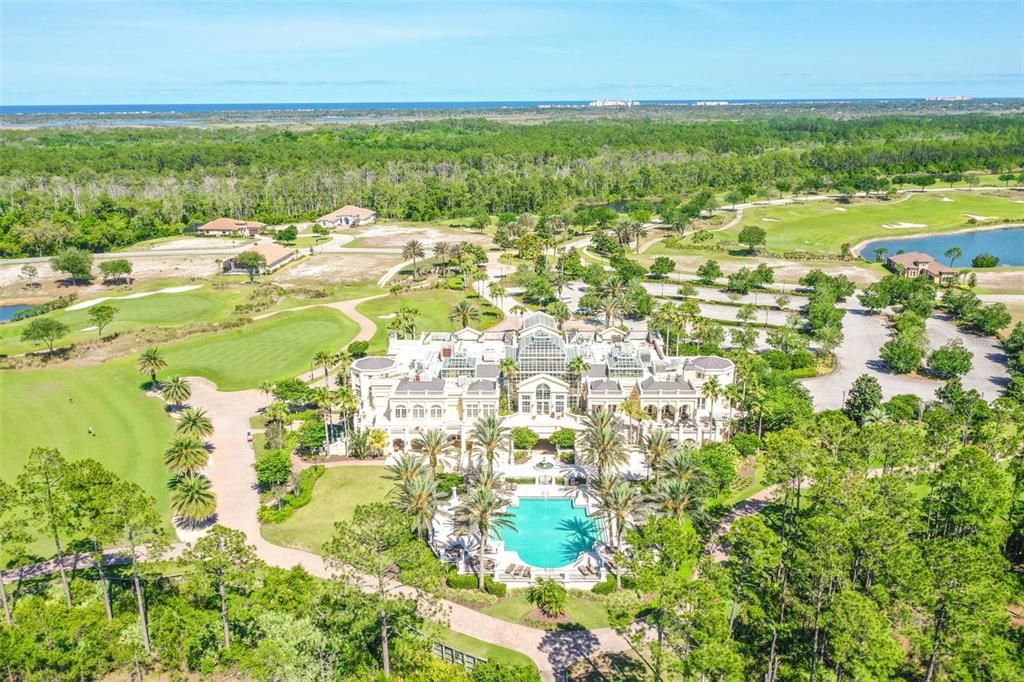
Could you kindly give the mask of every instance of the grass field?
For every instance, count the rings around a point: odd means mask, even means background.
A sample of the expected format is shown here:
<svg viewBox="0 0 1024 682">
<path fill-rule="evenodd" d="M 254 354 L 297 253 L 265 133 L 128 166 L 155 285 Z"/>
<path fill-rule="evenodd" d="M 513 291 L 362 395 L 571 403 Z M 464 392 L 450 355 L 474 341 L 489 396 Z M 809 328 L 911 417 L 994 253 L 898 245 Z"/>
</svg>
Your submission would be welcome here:
<svg viewBox="0 0 1024 682">
<path fill-rule="evenodd" d="M 317 307 L 295 312 L 282 313 L 228 332 L 206 335 L 162 348 L 168 366 L 164 375 L 203 376 L 215 382 L 221 390 L 238 390 L 255 387 L 261 380 L 278 380 L 296 375 L 309 369 L 310 360 L 318 350 L 336 351 L 353 339 L 357 330 L 356 324 L 332 308 Z"/>
<path fill-rule="evenodd" d="M 236 304 L 244 300 L 248 292 L 244 289 L 218 290 L 205 286 L 203 288 L 177 293 L 160 293 L 140 298 L 106 301 L 118 309 L 114 321 L 103 330 L 105 335 L 153 326 L 175 327 L 191 323 L 212 322 L 227 318 Z M 73 332 L 59 341 L 60 346 L 97 338 L 97 330 L 83 331 L 92 325 L 88 318 L 89 308 L 70 311 L 63 310 L 51 313 L 51 317 L 69 326 Z M 0 325 L 0 354 L 12 355 L 45 348 L 42 344 L 32 344 L 20 341 L 21 330 L 29 324 L 29 320 Z M 130 295 L 136 291 L 111 291 L 111 297 Z"/>
<path fill-rule="evenodd" d="M 570 593 L 567 604 L 567 617 L 574 622 L 588 629 L 602 628 L 609 626 L 607 611 L 603 604 L 595 600 L 585 599 Z M 514 623 L 524 623 L 530 615 L 536 608 L 526 600 L 526 590 L 511 590 L 508 596 L 494 605 L 483 608 L 482 612 Z"/>
<path fill-rule="evenodd" d="M 30 371 L 5 371 L 0 374 L 0 477 L 12 482 L 21 470 L 30 449 L 36 446 L 56 447 L 69 459 L 93 458 L 121 476 L 137 483 L 156 498 L 159 510 L 168 518 L 168 475 L 162 463 L 162 453 L 173 432 L 173 421 L 167 416 L 162 401 L 146 396 L 142 388 L 145 378 L 137 372 L 132 362 L 124 360 L 91 367 L 45 369 Z M 37 551 L 49 551 L 49 543 L 36 544 Z M 96 436 L 89 436 L 88 428 L 93 427 Z"/>
<path fill-rule="evenodd" d="M 263 536 L 269 541 L 279 545 L 297 547 L 319 553 L 323 544 L 331 538 L 335 521 L 350 519 L 357 505 L 383 501 L 394 482 L 386 478 L 386 466 L 346 466 L 329 468 L 316 483 L 312 500 L 308 505 L 298 510 L 288 519 L 280 524 L 266 525 L 262 527 Z"/>
<path fill-rule="evenodd" d="M 992 195 L 951 191 L 948 195 L 936 193 L 916 194 L 904 201 L 857 203 L 843 206 L 830 200 L 772 207 L 757 207 L 746 210 L 740 224 L 715 235 L 735 240 L 743 226 L 756 225 L 766 230 L 768 248 L 775 251 L 803 250 L 814 253 L 838 253 L 843 242 L 853 245 L 868 239 L 940 232 L 966 227 L 967 214 L 1024 220 L 1024 204 L 1017 204 L 1008 199 Z M 885 224 L 911 223 L 927 226 L 918 228 L 888 229 Z M 951 201 L 943 201 L 944 196 Z"/>
<path fill-rule="evenodd" d="M 370 344 L 370 352 L 383 352 L 387 348 L 388 324 L 389 320 L 386 316 L 393 315 L 401 306 L 409 306 L 419 311 L 416 321 L 417 333 L 424 331 L 444 331 L 453 330 L 453 325 L 448 319 L 449 310 L 457 302 L 466 297 L 466 292 L 446 289 L 430 289 L 404 293 L 398 296 L 389 296 L 365 302 L 357 308 L 359 312 L 377 323 L 378 329 Z M 501 311 L 481 297 L 471 299 L 481 314 L 480 320 L 472 326 L 481 329 L 486 329 L 500 322 L 503 316 Z"/>
</svg>

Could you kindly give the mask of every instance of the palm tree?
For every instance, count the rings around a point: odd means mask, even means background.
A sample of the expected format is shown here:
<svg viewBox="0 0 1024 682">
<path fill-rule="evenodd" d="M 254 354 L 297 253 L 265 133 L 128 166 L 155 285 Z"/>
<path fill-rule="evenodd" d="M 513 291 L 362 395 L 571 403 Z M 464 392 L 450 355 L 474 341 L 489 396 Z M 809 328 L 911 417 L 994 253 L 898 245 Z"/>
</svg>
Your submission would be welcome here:
<svg viewBox="0 0 1024 682">
<path fill-rule="evenodd" d="M 862 426 L 867 426 L 879 424 L 887 424 L 892 422 L 892 418 L 884 408 L 880 406 L 876 406 L 867 412 L 862 419 Z"/>
<path fill-rule="evenodd" d="M 171 506 L 176 518 L 188 525 L 198 524 L 210 518 L 216 512 L 216 498 L 209 479 L 200 474 L 187 474 L 175 478 L 172 484 Z"/>
<path fill-rule="evenodd" d="M 310 397 L 313 403 L 323 414 L 325 441 L 324 449 L 325 455 L 329 453 L 330 445 L 330 429 L 333 423 L 333 409 L 336 399 L 335 394 L 331 392 L 328 388 L 318 387 L 311 391 Z"/>
<path fill-rule="evenodd" d="M 257 386 L 258 390 L 265 394 L 268 398 L 273 395 L 275 388 L 275 382 L 268 380 L 261 380 Z"/>
<path fill-rule="evenodd" d="M 493 468 L 485 464 L 470 473 L 469 477 L 473 486 L 480 487 L 487 487 L 499 492 L 503 491 L 505 484 L 505 478 L 500 472 Z"/>
<path fill-rule="evenodd" d="M 452 252 L 452 247 L 450 243 L 445 241 L 440 241 L 433 244 L 432 252 L 438 266 L 439 272 L 446 272 L 448 267 Z"/>
<path fill-rule="evenodd" d="M 421 540 L 428 540 L 434 519 L 438 512 L 441 499 L 437 489 L 437 482 L 433 475 L 427 474 L 414 477 L 397 486 L 393 491 L 396 495 L 395 506 L 412 519 L 412 528 Z"/>
<path fill-rule="evenodd" d="M 640 254 L 640 247 L 643 239 L 647 236 L 649 229 L 642 223 L 636 222 L 632 227 L 630 236 L 635 241 L 636 253 Z"/>
<path fill-rule="evenodd" d="M 419 240 L 411 239 L 403 245 L 401 254 L 403 259 L 409 260 L 413 260 L 414 279 L 418 279 L 419 274 L 418 269 L 418 260 L 425 257 L 426 253 L 423 244 Z"/>
<path fill-rule="evenodd" d="M 324 374 L 325 386 L 329 387 L 328 377 L 330 368 L 335 362 L 335 358 L 332 353 L 325 351 L 318 351 L 313 357 L 313 364 L 321 367 Z"/>
<path fill-rule="evenodd" d="M 266 422 L 274 422 L 283 424 L 291 417 L 291 412 L 286 403 L 279 400 L 274 400 L 263 412 Z"/>
<path fill-rule="evenodd" d="M 695 516 L 700 514 L 703 504 L 702 490 L 696 478 L 691 477 L 687 479 L 671 478 L 662 481 L 654 492 L 652 502 L 661 512 L 674 519 L 680 521 L 688 514 Z"/>
<path fill-rule="evenodd" d="M 455 304 L 449 311 L 448 319 L 460 328 L 469 327 L 471 322 L 475 322 L 479 320 L 480 316 L 479 310 L 467 299 L 462 299 Z"/>
<path fill-rule="evenodd" d="M 418 437 L 415 443 L 422 450 L 423 454 L 431 464 L 431 471 L 436 472 L 438 467 L 438 459 L 450 450 L 447 434 L 443 429 L 431 429 Z"/>
<path fill-rule="evenodd" d="M 960 258 L 963 254 L 962 250 L 958 247 L 951 247 L 945 251 L 943 255 L 950 260 L 950 267 L 952 268 L 955 261 Z"/>
<path fill-rule="evenodd" d="M 674 450 L 662 459 L 656 471 L 658 478 L 662 480 L 679 480 L 691 482 L 702 488 L 706 485 L 706 476 L 699 467 L 694 457 L 695 447 L 687 443 Z"/>
<path fill-rule="evenodd" d="M 728 420 L 731 425 L 733 418 L 733 410 L 742 402 L 744 395 L 744 388 L 739 384 L 734 382 L 725 387 L 724 395 L 727 399 L 728 413 Z"/>
<path fill-rule="evenodd" d="M 488 295 L 492 298 L 499 301 L 499 306 L 507 294 L 506 290 L 498 281 L 493 281 L 488 284 Z"/>
<path fill-rule="evenodd" d="M 180 409 L 185 402 L 191 397 L 191 386 L 187 379 L 176 376 L 167 381 L 162 387 L 162 394 L 165 400 L 174 404 L 176 408 Z"/>
<path fill-rule="evenodd" d="M 167 363 L 163 358 L 158 348 L 154 346 L 142 352 L 137 364 L 138 370 L 142 373 L 147 373 L 150 377 L 150 386 L 155 389 L 158 385 L 157 373 L 166 367 Z"/>
<path fill-rule="evenodd" d="M 590 369 L 590 365 L 582 355 L 576 355 L 567 362 L 567 367 L 570 377 L 570 384 L 574 391 L 575 395 L 579 396 L 581 392 L 582 378 Z"/>
<path fill-rule="evenodd" d="M 499 449 L 506 448 L 510 437 L 510 430 L 503 425 L 503 419 L 495 414 L 489 414 L 476 419 L 470 436 L 482 459 L 492 469 Z"/>
<path fill-rule="evenodd" d="M 352 418 L 358 410 L 360 403 L 351 387 L 346 386 L 336 391 L 336 404 L 339 410 L 343 427 L 346 429 L 352 428 Z"/>
<path fill-rule="evenodd" d="M 462 502 L 454 511 L 454 523 L 456 533 L 462 536 L 477 535 L 479 539 L 478 558 L 478 588 L 484 591 L 484 570 L 485 550 L 492 531 L 502 529 L 515 529 L 511 514 L 505 510 L 509 500 L 489 486 L 475 486 L 469 490 Z"/>
<path fill-rule="evenodd" d="M 198 408 L 188 408 L 180 412 L 178 422 L 176 428 L 177 433 L 202 439 L 211 436 L 214 430 L 211 420 L 204 409 Z"/>
<path fill-rule="evenodd" d="M 390 478 L 396 481 L 399 487 L 403 486 L 413 479 L 426 475 L 428 471 L 422 459 L 411 453 L 405 453 L 395 461 L 396 462 L 387 468 Z"/>
<path fill-rule="evenodd" d="M 613 539 L 615 547 L 621 547 L 629 521 L 637 522 L 644 512 L 644 498 L 640 486 L 624 481 L 618 481 L 599 501 L 599 506 L 605 509 L 608 516 L 612 522 Z"/>
<path fill-rule="evenodd" d="M 595 468 L 600 477 L 610 473 L 616 468 L 629 462 L 625 439 L 622 434 L 622 426 L 618 418 L 608 410 L 601 409 L 592 412 L 583 418 L 584 429 L 579 448 L 582 461 Z"/>
<path fill-rule="evenodd" d="M 705 381 L 701 388 L 701 392 L 703 397 L 710 402 L 709 415 L 710 413 L 712 421 L 714 424 L 714 409 L 716 401 L 724 395 L 724 389 L 717 377 L 711 377 Z"/>
<path fill-rule="evenodd" d="M 164 453 L 164 464 L 171 472 L 177 475 L 189 475 L 198 473 L 207 465 L 209 458 L 209 453 L 203 443 L 199 439 L 192 436 L 175 436 Z"/>
<path fill-rule="evenodd" d="M 656 470 L 665 456 L 666 456 L 675 449 L 675 442 L 669 432 L 661 428 L 656 428 L 642 438 L 641 448 L 645 456 L 646 464 L 649 471 Z"/>
</svg>

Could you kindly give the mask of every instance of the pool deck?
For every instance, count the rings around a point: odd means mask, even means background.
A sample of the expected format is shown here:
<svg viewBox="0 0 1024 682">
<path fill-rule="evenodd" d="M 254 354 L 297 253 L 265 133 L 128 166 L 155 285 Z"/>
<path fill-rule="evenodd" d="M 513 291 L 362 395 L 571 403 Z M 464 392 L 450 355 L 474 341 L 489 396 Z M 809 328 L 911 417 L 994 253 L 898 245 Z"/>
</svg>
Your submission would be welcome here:
<svg viewBox="0 0 1024 682">
<path fill-rule="evenodd" d="M 607 561 L 599 550 L 605 543 L 601 541 L 595 542 L 595 549 L 589 552 L 582 552 L 576 560 L 565 566 L 557 568 L 538 568 L 525 563 L 515 550 L 506 549 L 504 541 L 495 539 L 490 542 L 485 552 L 485 573 L 492 576 L 495 581 L 504 583 L 511 587 L 526 587 L 531 585 L 539 578 L 555 579 L 569 588 L 590 589 L 597 583 L 606 579 L 608 575 Z M 440 558 L 458 567 L 460 574 L 476 574 L 476 559 L 479 549 L 479 538 L 461 538 L 454 535 L 450 512 L 460 503 L 456 495 L 444 509 L 443 521 L 439 524 L 432 545 Z M 518 484 L 511 492 L 513 508 L 520 498 L 572 499 L 576 506 L 586 508 L 589 513 L 594 513 L 594 501 L 586 495 L 585 490 L 574 486 L 550 484 Z"/>
</svg>

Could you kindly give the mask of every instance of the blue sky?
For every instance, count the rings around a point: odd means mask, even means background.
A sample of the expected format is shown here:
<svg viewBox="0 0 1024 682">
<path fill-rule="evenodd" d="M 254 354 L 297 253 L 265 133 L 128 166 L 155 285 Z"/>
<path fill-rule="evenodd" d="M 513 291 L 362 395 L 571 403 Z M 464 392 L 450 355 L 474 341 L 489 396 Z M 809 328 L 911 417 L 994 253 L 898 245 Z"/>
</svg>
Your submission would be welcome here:
<svg viewBox="0 0 1024 682">
<path fill-rule="evenodd" d="M 573 100 L 606 97 L 665 99 L 912 97 L 940 95 L 1024 96 L 1024 4 L 1021 0 L 952 2 L 839 0 L 735 2 L 487 2 L 415 1 L 401 2 L 165 1 L 69 0 L 61 2 L 0 0 L 0 103 L 35 104 L 529 100 Z"/>
</svg>

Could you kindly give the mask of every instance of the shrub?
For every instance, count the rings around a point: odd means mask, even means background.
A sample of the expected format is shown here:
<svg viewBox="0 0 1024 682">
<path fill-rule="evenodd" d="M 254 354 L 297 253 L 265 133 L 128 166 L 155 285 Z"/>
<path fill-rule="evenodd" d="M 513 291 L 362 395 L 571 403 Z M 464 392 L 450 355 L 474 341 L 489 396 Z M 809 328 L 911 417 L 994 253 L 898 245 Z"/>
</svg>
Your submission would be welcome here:
<svg viewBox="0 0 1024 682">
<path fill-rule="evenodd" d="M 369 341 L 355 341 L 349 344 L 348 349 L 349 354 L 354 358 L 359 358 L 365 356 L 369 347 Z"/>
<path fill-rule="evenodd" d="M 66 308 L 78 298 L 77 293 L 72 293 L 53 300 L 46 303 L 25 309 L 14 314 L 10 321 L 18 321 L 47 313 L 56 310 Z"/>
<path fill-rule="evenodd" d="M 764 352 L 761 357 L 765 360 L 772 369 L 784 371 L 792 368 L 790 356 L 786 353 L 780 350 L 775 349 L 771 349 Z"/>
<path fill-rule="evenodd" d="M 513 455 L 513 459 L 515 464 L 522 464 L 526 463 L 529 459 L 529 455 L 528 451 L 524 450 L 515 450 Z"/>
<path fill-rule="evenodd" d="M 503 583 L 497 582 L 490 576 L 485 576 L 485 590 L 487 593 L 499 598 L 504 598 L 507 594 L 508 587 Z"/>
<path fill-rule="evenodd" d="M 307 505 L 311 501 L 315 482 L 325 473 L 325 468 L 321 465 L 314 465 L 302 471 L 295 491 L 285 496 L 278 507 L 261 507 L 258 512 L 258 518 L 262 523 L 269 524 L 281 523 L 288 518 L 298 509 Z"/>
<path fill-rule="evenodd" d="M 550 436 L 549 440 L 551 444 L 558 448 L 569 449 L 575 447 L 576 434 L 575 430 L 568 428 L 562 428 L 557 430 Z"/>
<path fill-rule="evenodd" d="M 540 438 L 536 432 L 527 427 L 514 427 L 511 432 L 514 448 L 521 450 L 528 450 L 532 448 L 539 442 Z"/>
<path fill-rule="evenodd" d="M 262 454 L 258 457 L 254 465 L 257 475 L 258 484 L 263 490 L 285 483 L 291 474 L 292 466 L 290 454 L 283 450 L 276 450 Z"/>
<path fill-rule="evenodd" d="M 789 371 L 789 376 L 794 379 L 812 378 L 817 376 L 817 370 L 812 367 L 803 367 L 801 368 L 793 369 Z"/>
<path fill-rule="evenodd" d="M 802 350 L 796 350 L 789 354 L 790 364 L 791 368 L 795 370 L 817 367 L 817 358 L 814 353 L 808 350 L 800 349 Z M 815 374 L 811 374 L 813 377 Z"/>
<path fill-rule="evenodd" d="M 552 617 L 562 616 L 566 611 L 568 598 L 567 589 L 560 583 L 553 580 L 538 578 L 534 585 L 529 588 L 527 595 L 528 601 L 539 609 L 546 615 Z"/>
<path fill-rule="evenodd" d="M 605 580 L 594 585 L 591 591 L 595 594 L 600 595 L 610 595 L 616 591 L 616 583 L 613 575 L 609 575 Z"/>
<path fill-rule="evenodd" d="M 500 663 L 493 661 L 488 661 L 476 664 L 473 668 L 471 678 L 473 682 L 540 682 L 540 677 L 536 667 L 518 664 Z"/>
<path fill-rule="evenodd" d="M 449 472 L 436 475 L 437 488 L 437 492 L 445 496 L 450 495 L 453 489 L 460 486 L 465 486 L 465 477 L 457 473 Z"/>
<path fill-rule="evenodd" d="M 999 263 L 999 258 L 994 255 L 986 253 L 982 253 L 975 256 L 972 260 L 972 267 L 979 268 L 987 268 L 996 267 Z"/>
<path fill-rule="evenodd" d="M 748 433 L 738 433 L 729 442 L 738 450 L 742 457 L 746 458 L 754 455 L 761 446 L 760 438 L 756 434 Z"/>
<path fill-rule="evenodd" d="M 446 581 L 448 586 L 454 589 L 476 589 L 478 582 L 476 575 L 466 574 L 464 575 L 452 572 L 448 575 Z"/>
</svg>

